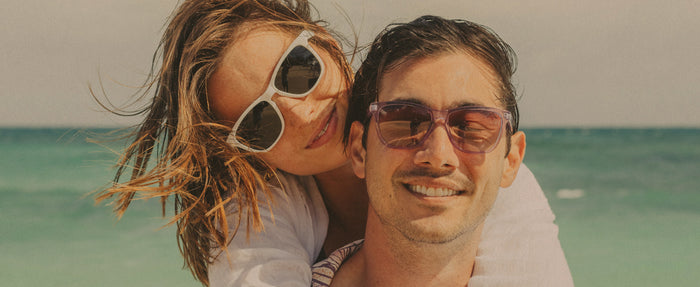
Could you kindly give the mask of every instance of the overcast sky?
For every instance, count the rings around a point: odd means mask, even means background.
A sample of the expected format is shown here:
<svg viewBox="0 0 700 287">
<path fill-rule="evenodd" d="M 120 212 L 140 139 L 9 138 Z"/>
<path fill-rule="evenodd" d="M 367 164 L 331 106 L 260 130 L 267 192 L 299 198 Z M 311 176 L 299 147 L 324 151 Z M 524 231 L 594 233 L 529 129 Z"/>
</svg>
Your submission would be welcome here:
<svg viewBox="0 0 700 287">
<path fill-rule="evenodd" d="M 338 6 L 344 10 L 359 33 L 361 44 L 365 44 L 390 22 L 407 21 L 426 13 L 451 18 L 463 18 L 489 26 L 511 45 L 518 54 L 517 88 L 521 95 L 521 122 L 523 126 L 561 126 L 618 127 L 681 126 L 700 127 L 700 30 L 700 0 L 659 1 L 645 0 L 596 1 L 552 0 L 533 1 L 405 0 L 311 0 L 335 30 L 349 34 L 350 26 L 338 11 Z M 177 0 L 78 0 L 44 1 L 29 0 L 25 1 L 4 1 L 0 16 L 0 100 L 0 126 L 112 126 L 136 123 L 139 119 L 114 117 L 102 111 L 89 95 L 88 83 L 99 86 L 100 72 L 109 98 L 116 104 L 124 104 L 148 73 L 151 58 L 167 17 L 177 5 Z"/>
</svg>

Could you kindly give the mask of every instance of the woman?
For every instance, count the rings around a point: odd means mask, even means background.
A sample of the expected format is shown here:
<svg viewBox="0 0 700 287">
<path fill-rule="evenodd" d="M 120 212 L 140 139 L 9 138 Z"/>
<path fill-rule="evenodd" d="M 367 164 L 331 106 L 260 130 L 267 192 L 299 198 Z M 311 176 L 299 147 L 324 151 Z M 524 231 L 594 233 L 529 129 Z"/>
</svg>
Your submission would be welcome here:
<svg viewBox="0 0 700 287">
<path fill-rule="evenodd" d="M 162 38 L 152 80 L 144 95 L 152 88 L 155 95 L 151 104 L 138 113 L 146 115 L 120 162 L 113 186 L 101 193 L 98 200 L 115 197 L 115 211 L 121 216 L 134 198 L 161 197 L 164 209 L 167 197 L 174 198 L 179 248 L 187 265 L 198 280 L 210 286 L 251 286 L 310 286 L 310 266 L 316 259 L 363 235 L 367 201 L 363 183 L 353 175 L 341 141 L 343 123 L 347 109 L 347 90 L 352 82 L 351 71 L 341 49 L 328 32 L 311 19 L 308 1 L 271 0 L 192 0 L 183 2 L 174 14 Z M 512 258 L 496 252 L 503 239 L 488 237 L 514 225 L 491 224 L 486 227 L 498 231 L 484 234 L 484 245 L 492 247 L 480 251 L 487 260 L 477 260 L 476 276 L 484 274 L 488 285 L 492 267 L 496 272 Z M 548 214 L 533 221 L 516 221 L 515 226 L 526 226 L 537 221 L 555 231 L 543 235 L 557 244 L 552 250 L 560 252 L 555 226 Z M 526 188 L 538 207 L 542 207 L 541 191 L 532 177 L 534 188 Z M 511 220 L 510 214 L 506 211 L 489 217 Z M 517 201 L 503 209 L 524 210 Z M 130 168 L 130 174 L 125 182 L 119 181 Z M 153 160 L 154 167 L 146 167 Z M 544 208 L 549 209 L 544 198 Z"/>
</svg>

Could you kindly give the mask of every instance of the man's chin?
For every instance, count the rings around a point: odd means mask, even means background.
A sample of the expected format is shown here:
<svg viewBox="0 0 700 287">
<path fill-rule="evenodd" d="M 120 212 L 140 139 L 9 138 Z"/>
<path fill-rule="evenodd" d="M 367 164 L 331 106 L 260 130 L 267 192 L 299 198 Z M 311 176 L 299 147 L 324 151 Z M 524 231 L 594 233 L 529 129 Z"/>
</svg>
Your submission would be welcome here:
<svg viewBox="0 0 700 287">
<path fill-rule="evenodd" d="M 409 227 L 403 229 L 401 232 L 405 238 L 413 242 L 428 244 L 444 244 L 452 242 L 458 239 L 468 233 L 473 232 L 475 228 L 460 226 L 445 226 L 444 222 L 444 218 L 435 217 L 433 218 L 422 218 L 411 223 Z"/>
</svg>

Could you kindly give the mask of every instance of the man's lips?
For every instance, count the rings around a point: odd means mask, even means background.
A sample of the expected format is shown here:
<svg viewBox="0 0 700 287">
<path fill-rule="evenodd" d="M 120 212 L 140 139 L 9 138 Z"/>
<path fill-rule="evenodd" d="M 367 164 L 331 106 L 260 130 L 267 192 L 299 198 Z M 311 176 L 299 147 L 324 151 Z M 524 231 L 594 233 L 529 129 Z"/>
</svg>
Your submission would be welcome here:
<svg viewBox="0 0 700 287">
<path fill-rule="evenodd" d="M 444 197 L 458 195 L 463 193 L 463 190 L 456 190 L 451 188 L 443 187 L 432 187 L 421 185 L 412 185 L 406 184 L 405 187 L 410 191 L 417 194 L 430 197 Z"/>
<path fill-rule="evenodd" d="M 453 188 L 445 186 L 431 186 L 419 184 L 404 184 L 404 187 L 412 193 L 424 196 L 431 197 L 443 197 L 459 195 L 465 192 L 463 189 Z"/>
<path fill-rule="evenodd" d="M 467 179 L 453 175 L 452 172 L 425 168 L 419 168 L 400 172 L 395 178 L 395 182 L 401 184 L 406 190 L 415 195 L 426 197 L 442 197 L 457 196 L 465 194 L 469 194 L 473 191 L 475 187 L 473 183 Z"/>
</svg>

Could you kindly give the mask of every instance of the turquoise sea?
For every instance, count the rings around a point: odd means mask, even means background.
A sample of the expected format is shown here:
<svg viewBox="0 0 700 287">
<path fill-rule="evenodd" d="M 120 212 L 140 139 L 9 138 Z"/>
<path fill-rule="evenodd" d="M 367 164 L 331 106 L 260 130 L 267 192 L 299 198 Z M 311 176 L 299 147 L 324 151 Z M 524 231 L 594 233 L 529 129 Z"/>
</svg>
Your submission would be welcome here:
<svg viewBox="0 0 700 287">
<path fill-rule="evenodd" d="M 577 286 L 700 286 L 700 154 L 700 129 L 525 129 L 528 143 L 526 161 L 539 180 L 557 217 L 561 241 Z M 172 227 L 161 228 L 166 222 L 160 215 L 159 203 L 155 200 L 138 203 L 118 222 L 108 207 L 95 205 L 88 193 L 108 183 L 112 175 L 112 166 L 123 143 L 100 145 L 84 141 L 90 132 L 104 133 L 108 130 L 0 128 L 0 286 L 200 286 L 183 267 Z"/>
</svg>

